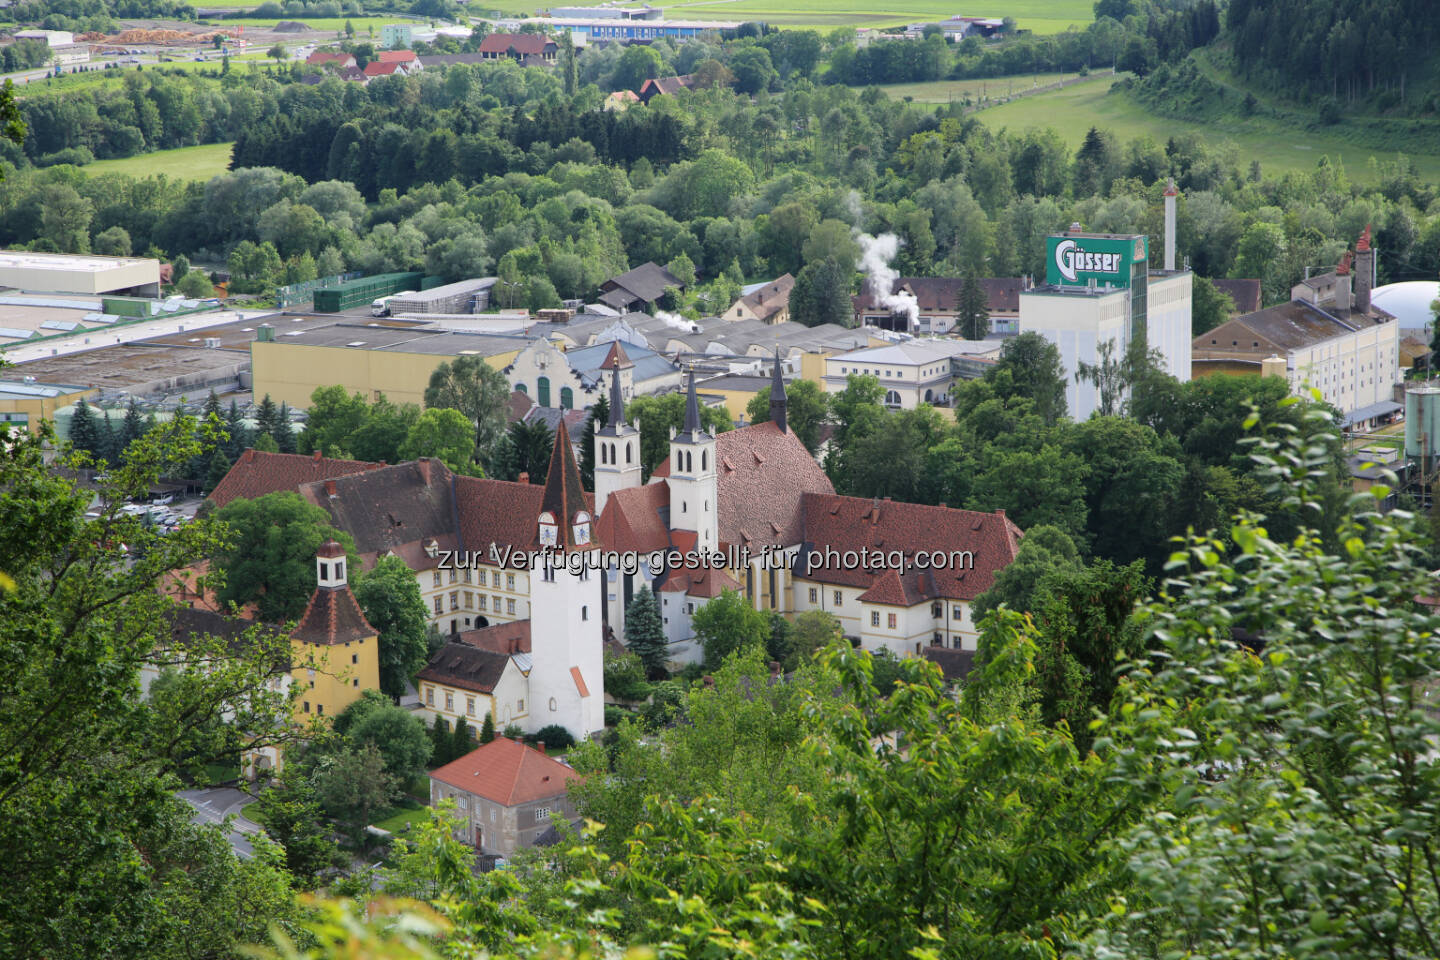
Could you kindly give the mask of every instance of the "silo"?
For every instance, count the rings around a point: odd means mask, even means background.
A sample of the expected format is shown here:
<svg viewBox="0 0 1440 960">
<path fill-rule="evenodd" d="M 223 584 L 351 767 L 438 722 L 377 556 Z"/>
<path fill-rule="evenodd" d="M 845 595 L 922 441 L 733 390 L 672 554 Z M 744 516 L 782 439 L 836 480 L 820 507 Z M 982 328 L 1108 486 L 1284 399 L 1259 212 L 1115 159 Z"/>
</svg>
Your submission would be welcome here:
<svg viewBox="0 0 1440 960">
<path fill-rule="evenodd" d="M 1428 476 L 1440 451 L 1440 387 L 1428 385 L 1410 387 L 1406 392 L 1405 452 L 1407 458 L 1415 458 L 1420 464 L 1423 474 Z"/>
</svg>

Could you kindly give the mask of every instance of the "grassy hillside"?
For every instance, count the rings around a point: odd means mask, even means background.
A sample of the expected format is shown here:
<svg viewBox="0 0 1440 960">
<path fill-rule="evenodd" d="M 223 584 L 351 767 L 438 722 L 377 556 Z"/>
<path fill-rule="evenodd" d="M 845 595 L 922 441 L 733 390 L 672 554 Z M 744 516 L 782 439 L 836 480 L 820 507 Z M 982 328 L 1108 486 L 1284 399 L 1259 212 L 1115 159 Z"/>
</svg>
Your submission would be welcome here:
<svg viewBox="0 0 1440 960">
<path fill-rule="evenodd" d="M 1077 74 L 1061 73 L 1042 73 L 1019 76 L 981 79 L 951 80 L 904 84 L 883 84 L 879 88 L 892 98 L 903 99 L 907 98 L 920 103 L 948 103 L 961 100 L 1004 99 L 1023 94 L 1037 86 L 1042 86 L 1074 78 Z"/>
<path fill-rule="evenodd" d="M 160 174 L 176 179 L 189 180 L 205 180 L 226 170 L 231 159 L 231 143 L 220 143 L 152 152 L 127 158 L 96 161 L 79 168 L 88 174 L 118 173 L 134 177 L 143 177 Z"/>
<path fill-rule="evenodd" d="M 1093 20 L 1093 0 L 980 0 L 961 9 L 943 0 L 830 0 L 691 0 L 684 2 L 664 4 L 667 19 L 725 20 L 759 20 L 780 26 L 813 26 L 820 28 L 847 26 L 875 27 L 944 19 L 957 14 L 1014 18 L 1019 27 L 1041 34 L 1061 33 L 1073 26 L 1083 27 Z M 531 14 L 537 8 L 533 0 L 487 0 L 483 6 L 509 14 Z"/>
<path fill-rule="evenodd" d="M 1370 157 L 1390 158 L 1394 151 L 1342 141 L 1342 131 L 1333 129 L 1318 133 L 1268 117 L 1235 117 L 1199 122 L 1157 116 L 1121 90 L 1111 93 L 1112 77 L 1105 75 L 1058 90 L 1025 97 L 979 111 L 976 116 L 993 128 L 1007 127 L 1013 130 L 1053 127 L 1073 149 L 1079 146 L 1090 127 L 1107 128 L 1123 139 L 1149 135 L 1161 144 L 1174 133 L 1198 133 L 1214 144 L 1229 144 L 1241 166 L 1253 159 L 1260 161 L 1263 169 L 1269 173 L 1312 168 L 1324 154 L 1341 160 L 1353 181 L 1368 182 L 1367 163 Z M 1420 174 L 1428 180 L 1440 180 L 1440 154 L 1408 153 Z"/>
</svg>

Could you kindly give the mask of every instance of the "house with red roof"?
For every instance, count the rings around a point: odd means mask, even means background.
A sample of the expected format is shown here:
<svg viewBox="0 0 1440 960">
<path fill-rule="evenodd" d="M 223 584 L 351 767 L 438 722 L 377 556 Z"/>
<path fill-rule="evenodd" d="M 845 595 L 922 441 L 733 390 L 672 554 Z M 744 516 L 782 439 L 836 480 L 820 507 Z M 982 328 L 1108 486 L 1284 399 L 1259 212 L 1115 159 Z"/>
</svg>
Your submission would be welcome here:
<svg viewBox="0 0 1440 960">
<path fill-rule="evenodd" d="M 302 484 L 379 468 L 383 464 L 323 457 L 319 451 L 309 455 L 266 452 L 249 447 L 241 456 L 208 497 L 218 509 L 237 499 L 255 499 L 270 493 L 295 490 Z"/>
<path fill-rule="evenodd" d="M 366 78 L 370 79 L 389 76 L 406 76 L 419 71 L 422 68 L 418 61 L 375 60 L 366 64 L 363 72 Z M 414 53 L 410 51 L 392 51 L 397 52 Z"/>
<path fill-rule="evenodd" d="M 482 853 L 510 857 L 519 849 L 542 845 L 555 836 L 555 824 L 561 820 L 578 826 L 579 814 L 568 794 L 570 784 L 582 778 L 573 769 L 534 748 L 499 735 L 495 739 L 429 774 L 432 806 L 446 800 L 454 800 L 463 821 L 456 834 Z"/>
<path fill-rule="evenodd" d="M 356 66 L 356 60 L 352 53 L 343 52 L 315 51 L 305 61 L 308 66 L 322 68 L 329 64 L 333 64 L 339 69 Z"/>
</svg>

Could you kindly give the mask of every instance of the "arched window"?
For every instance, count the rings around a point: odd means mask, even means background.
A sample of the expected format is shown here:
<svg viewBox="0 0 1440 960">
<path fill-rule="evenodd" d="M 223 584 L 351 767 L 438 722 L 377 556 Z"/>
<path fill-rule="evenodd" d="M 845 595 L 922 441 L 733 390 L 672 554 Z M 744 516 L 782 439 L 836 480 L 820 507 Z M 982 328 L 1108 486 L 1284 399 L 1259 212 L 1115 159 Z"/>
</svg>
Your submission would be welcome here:
<svg viewBox="0 0 1440 960">
<path fill-rule="evenodd" d="M 887 390 L 884 403 L 888 406 L 897 407 L 901 406 L 901 399 L 899 394 L 894 390 Z"/>
<path fill-rule="evenodd" d="M 628 464 L 632 462 L 633 455 L 632 450 L 632 444 L 628 441 L 625 446 L 625 462 Z"/>
<path fill-rule="evenodd" d="M 548 377 L 540 376 L 537 382 L 537 401 L 540 406 L 548 407 L 550 404 L 550 382 Z"/>
<path fill-rule="evenodd" d="M 560 389 L 560 408 L 568 410 L 573 408 L 573 392 L 571 388 L 567 386 Z"/>
<path fill-rule="evenodd" d="M 703 472 L 708 469 L 708 451 L 702 451 L 701 471 Z"/>
<path fill-rule="evenodd" d="M 693 453 L 687 451 L 685 454 L 685 471 L 688 473 L 693 472 Z"/>
<path fill-rule="evenodd" d="M 515 385 L 515 389 L 521 393 L 528 395 L 528 386 L 522 382 Z"/>
</svg>

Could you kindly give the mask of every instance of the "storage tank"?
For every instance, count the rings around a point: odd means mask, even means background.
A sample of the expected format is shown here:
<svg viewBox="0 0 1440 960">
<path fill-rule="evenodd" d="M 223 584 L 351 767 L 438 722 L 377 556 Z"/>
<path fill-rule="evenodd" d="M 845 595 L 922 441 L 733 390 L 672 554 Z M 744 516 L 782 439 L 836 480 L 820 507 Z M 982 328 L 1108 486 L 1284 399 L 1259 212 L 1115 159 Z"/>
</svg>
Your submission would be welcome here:
<svg viewBox="0 0 1440 960">
<path fill-rule="evenodd" d="M 1408 388 L 1406 392 L 1405 417 L 1405 455 L 1411 458 L 1426 458 L 1421 469 L 1428 475 L 1434 458 L 1440 451 L 1440 386 L 1422 385 Z"/>
</svg>

